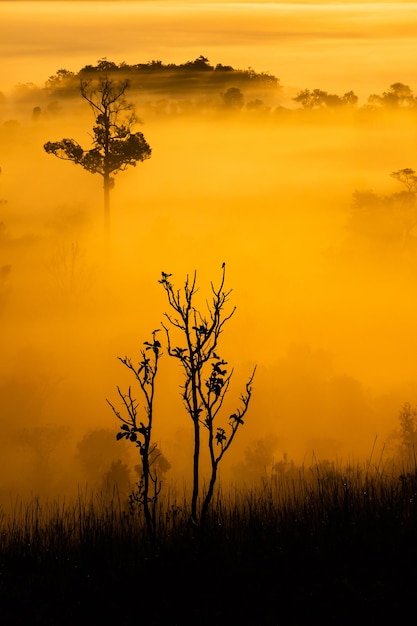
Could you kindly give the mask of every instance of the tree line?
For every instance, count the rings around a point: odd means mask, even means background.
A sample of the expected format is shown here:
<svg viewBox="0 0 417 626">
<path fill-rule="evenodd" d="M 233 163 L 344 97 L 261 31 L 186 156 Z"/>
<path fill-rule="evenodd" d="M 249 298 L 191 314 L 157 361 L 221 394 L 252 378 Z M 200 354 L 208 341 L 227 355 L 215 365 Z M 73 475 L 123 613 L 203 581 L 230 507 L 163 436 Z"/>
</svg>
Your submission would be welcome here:
<svg viewBox="0 0 417 626">
<path fill-rule="evenodd" d="M 181 64 L 165 64 L 159 61 L 129 65 L 124 62 L 117 64 L 104 58 L 98 61 L 96 65 L 86 65 L 75 74 L 65 69 L 60 69 L 46 81 L 44 89 L 51 95 L 63 96 L 77 92 L 80 82 L 97 78 L 105 74 L 116 79 L 122 77 L 127 78 L 132 89 L 166 91 L 180 87 L 190 92 L 203 91 L 208 85 L 228 89 L 220 94 L 226 107 L 237 109 L 244 107 L 244 94 L 241 89 L 256 86 L 282 92 L 283 88 L 279 79 L 267 72 L 256 73 L 252 68 L 241 70 L 220 63 L 215 66 L 211 65 L 206 57 L 200 55 L 197 59 Z M 299 91 L 291 100 L 306 110 L 340 109 L 342 107 L 357 107 L 359 99 L 352 89 L 340 95 L 318 88 L 311 89 L 307 88 Z M 370 94 L 363 107 L 368 110 L 384 108 L 395 109 L 417 109 L 417 98 L 410 86 L 401 82 L 395 82 L 390 85 L 388 89 L 380 94 Z M 247 109 L 266 109 L 262 100 L 252 100 L 247 103 Z M 279 111 L 286 108 L 279 106 Z"/>
<path fill-rule="evenodd" d="M 379 94 L 371 93 L 364 104 L 359 104 L 359 98 L 352 89 L 340 95 L 320 88 L 301 88 L 292 99 L 296 106 L 271 105 L 271 98 L 284 92 L 279 78 L 267 72 L 257 72 L 251 67 L 244 70 L 220 63 L 212 66 L 207 57 L 201 55 L 194 60 L 179 64 L 165 63 L 159 60 L 152 60 L 146 63 L 129 64 L 122 62 L 118 64 L 105 58 L 99 59 L 96 64 L 87 64 L 75 73 L 62 67 L 48 78 L 41 88 L 32 83 L 20 84 L 15 87 L 12 99 L 18 101 L 32 101 L 36 98 L 50 104 L 58 99 L 77 97 L 81 85 L 87 81 L 95 81 L 104 76 L 119 82 L 127 81 L 131 91 L 137 94 L 149 94 L 158 98 L 153 103 L 153 109 L 156 114 L 186 113 L 191 109 L 197 112 L 204 102 L 204 108 L 215 107 L 232 110 L 244 109 L 266 113 L 303 110 L 310 111 L 327 111 L 348 109 L 369 111 L 388 110 L 417 110 L 417 97 L 410 86 L 401 82 L 392 83 L 387 90 Z M 38 119 L 42 111 L 38 105 L 33 111 L 34 118 Z M 8 98 L 0 92 L 0 106 L 7 104 Z M 268 103 L 263 102 L 267 92 Z M 249 93 L 249 100 L 244 100 Z M 146 107 L 152 106 L 149 101 Z M 181 100 L 175 101 L 179 96 Z"/>
<path fill-rule="evenodd" d="M 165 64 L 158 60 L 130 65 L 124 62 L 117 64 L 104 58 L 99 60 L 96 65 L 88 64 L 75 73 L 62 68 L 46 80 L 44 88 L 49 95 L 62 97 L 75 95 L 81 81 L 96 79 L 100 76 L 105 75 L 114 80 L 128 80 L 131 90 L 155 92 L 159 94 L 162 90 L 196 92 L 200 91 L 225 88 L 231 84 L 236 87 L 242 88 L 255 85 L 272 89 L 279 88 L 279 80 L 274 76 L 265 72 L 259 73 L 251 68 L 244 70 L 236 69 L 229 65 L 224 65 L 220 63 L 215 66 L 211 65 L 206 57 L 201 55 L 194 60 L 181 64 Z"/>
</svg>

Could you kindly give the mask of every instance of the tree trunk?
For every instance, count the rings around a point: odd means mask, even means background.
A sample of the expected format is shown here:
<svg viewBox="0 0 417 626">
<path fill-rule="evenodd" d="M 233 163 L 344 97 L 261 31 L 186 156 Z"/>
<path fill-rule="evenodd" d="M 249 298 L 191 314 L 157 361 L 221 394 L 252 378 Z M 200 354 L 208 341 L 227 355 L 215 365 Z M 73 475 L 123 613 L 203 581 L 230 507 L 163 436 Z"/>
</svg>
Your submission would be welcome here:
<svg viewBox="0 0 417 626">
<path fill-rule="evenodd" d="M 197 505 L 198 503 L 199 481 L 199 463 L 200 441 L 200 431 L 199 426 L 198 417 L 193 419 L 194 425 L 194 445 L 193 468 L 193 486 L 192 501 L 191 512 L 192 520 L 196 525 L 198 521 Z"/>
<path fill-rule="evenodd" d="M 217 476 L 217 469 L 218 465 L 215 461 L 212 467 L 212 471 L 208 490 L 203 503 L 201 517 L 201 525 L 203 526 L 207 516 L 208 509 L 212 499 L 214 491 L 214 487 L 216 482 Z"/>
<path fill-rule="evenodd" d="M 155 532 L 154 519 L 151 513 L 149 505 L 150 500 L 149 493 L 149 488 L 150 486 L 149 481 L 150 473 L 149 460 L 150 440 L 146 437 L 143 452 L 143 459 L 142 463 L 144 479 L 143 505 L 148 537 L 150 541 L 152 551 L 154 551 L 155 545 Z"/>
<path fill-rule="evenodd" d="M 110 248 L 110 193 L 111 183 L 110 176 L 109 172 L 104 172 L 104 182 L 103 186 L 104 192 L 104 242 L 105 254 L 107 258 L 109 256 Z"/>
</svg>

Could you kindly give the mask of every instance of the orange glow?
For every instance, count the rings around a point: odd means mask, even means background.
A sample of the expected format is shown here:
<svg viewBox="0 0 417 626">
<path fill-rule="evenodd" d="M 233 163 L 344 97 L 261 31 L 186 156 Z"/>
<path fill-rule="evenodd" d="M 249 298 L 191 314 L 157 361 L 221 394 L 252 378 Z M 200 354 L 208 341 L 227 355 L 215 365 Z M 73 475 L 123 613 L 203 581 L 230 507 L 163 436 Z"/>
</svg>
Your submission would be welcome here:
<svg viewBox="0 0 417 626">
<path fill-rule="evenodd" d="M 0 287 L 0 404 L 8 448 L 2 456 L 11 484 L 23 489 L 41 447 L 32 449 L 17 432 L 54 425 L 63 432 L 48 454 L 57 468 L 56 484 L 69 489 L 83 476 L 74 459 L 77 443 L 91 428 L 117 429 L 104 399 L 116 397 L 115 388 L 131 383 L 115 357 L 134 356 L 151 331 L 159 326 L 168 307 L 158 281 L 161 270 L 172 272 L 179 288 L 187 273 L 197 269 L 202 298 L 210 293 L 210 280 L 217 282 L 221 263 L 227 261 L 227 283 L 237 312 L 224 331 L 222 353 L 235 369 L 231 403 L 239 397 L 241 385 L 257 362 L 253 402 L 225 472 L 231 478 L 246 448 L 259 438 L 273 441 L 276 460 L 286 454 L 300 462 L 310 459 L 313 449 L 321 458 L 367 456 L 377 435 L 382 446 L 393 430 L 403 402 L 417 403 L 416 368 L 417 340 L 416 249 L 386 235 L 372 237 L 352 216 L 352 195 L 356 189 L 388 196 L 402 190 L 389 173 L 407 167 L 417 169 L 415 112 L 366 114 L 367 96 L 382 93 L 398 81 L 417 91 L 416 60 L 417 4 L 329 4 L 113 2 L 1 2 L 0 49 L 3 70 L 0 81 L 0 201 L 0 268 L 6 268 Z M 268 112 L 243 110 L 230 115 L 204 104 L 190 113 L 172 114 L 173 107 L 192 108 L 186 91 L 170 94 L 127 93 L 144 124 L 139 126 L 152 148 L 152 159 L 117 175 L 112 197 L 112 253 L 108 268 L 102 256 L 102 194 L 100 178 L 45 154 L 44 142 L 70 136 L 87 145 L 94 118 L 80 96 L 50 103 L 44 94 L 23 84 L 32 82 L 40 86 L 61 67 L 74 72 L 104 57 L 117 63 L 184 62 L 202 55 L 217 63 L 277 75 L 283 89 L 260 94 Z M 161 366 L 157 439 L 179 477 L 189 469 L 178 449 L 187 444 L 189 424 L 182 410 L 176 366 L 167 359 Z M 281 113 L 279 107 L 297 109 L 293 99 L 300 90 L 317 88 L 341 95 L 352 90 L 360 97 L 356 111 Z M 245 104 L 258 94 L 247 91 Z M 41 107 L 39 120 L 34 117 L 34 107 Z"/>
</svg>

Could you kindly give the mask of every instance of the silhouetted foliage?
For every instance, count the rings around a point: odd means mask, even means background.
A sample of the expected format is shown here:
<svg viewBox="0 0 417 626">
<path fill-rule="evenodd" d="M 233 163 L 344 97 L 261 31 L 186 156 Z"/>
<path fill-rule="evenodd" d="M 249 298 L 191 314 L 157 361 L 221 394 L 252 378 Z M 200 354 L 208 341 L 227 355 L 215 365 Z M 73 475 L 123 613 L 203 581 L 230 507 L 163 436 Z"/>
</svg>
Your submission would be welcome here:
<svg viewBox="0 0 417 626">
<path fill-rule="evenodd" d="M 65 310 L 70 309 L 74 310 L 85 298 L 90 291 L 94 280 L 94 272 L 92 268 L 87 265 L 85 257 L 85 250 L 81 249 L 77 242 L 73 242 L 69 245 L 63 243 L 58 246 L 56 251 L 47 262 L 47 268 L 54 281 L 59 296 L 65 306 Z"/>
<path fill-rule="evenodd" d="M 294 462 L 288 458 L 288 454 L 284 453 L 282 459 L 274 463 L 272 467 L 272 474 L 274 482 L 277 483 L 285 477 L 286 478 L 290 477 L 294 479 L 297 475 L 297 468 Z"/>
<path fill-rule="evenodd" d="M 400 451 L 400 457 L 406 461 L 411 462 L 411 467 L 416 467 L 417 463 L 417 407 L 412 407 L 410 403 L 405 403 L 401 409 L 399 416 L 400 432 L 399 431 Z"/>
<path fill-rule="evenodd" d="M 248 447 L 244 450 L 243 461 L 234 467 L 234 480 L 240 484 L 245 483 L 253 486 L 260 481 L 264 481 L 271 476 L 274 463 L 274 453 L 277 443 L 277 438 L 273 434 L 259 439 L 253 439 Z"/>
<path fill-rule="evenodd" d="M 109 469 L 104 474 L 101 483 L 99 487 L 101 492 L 105 496 L 107 501 L 111 501 L 115 492 L 123 501 L 129 497 L 129 493 L 131 488 L 130 470 L 127 464 L 120 459 L 111 462 Z"/>
<path fill-rule="evenodd" d="M 401 183 L 405 186 L 410 197 L 410 200 L 415 199 L 415 195 L 417 191 L 417 175 L 415 171 L 410 168 L 405 168 L 391 173 L 391 176 Z"/>
<path fill-rule="evenodd" d="M 118 358 L 133 374 L 138 384 L 145 401 L 143 422 L 138 414 L 139 405 L 137 399 L 133 397 L 131 387 L 125 395 L 117 386 L 118 393 L 122 402 L 123 412 L 118 411 L 111 402 L 107 400 L 115 415 L 122 424 L 116 439 L 121 440 L 126 439 L 134 444 L 138 450 L 140 458 L 140 479 L 136 490 L 129 497 L 132 512 L 136 505 L 143 509 L 150 541 L 153 547 L 156 539 L 156 509 L 157 501 L 161 488 L 161 482 L 158 475 L 157 468 L 158 453 L 156 445 L 152 442 L 153 408 L 155 389 L 155 382 L 158 370 L 158 364 L 161 353 L 161 345 L 156 336 L 158 330 L 153 330 L 151 342 L 144 342 L 145 348 L 140 352 L 141 359 L 137 366 L 133 365 L 130 358 Z"/>
<path fill-rule="evenodd" d="M 179 588 L 189 594 L 186 611 L 199 626 L 235 624 L 277 625 L 284 621 L 297 626 L 309 624 L 348 626 L 352 624 L 404 624 L 410 622 L 410 609 L 415 603 L 417 544 L 417 473 L 413 471 L 400 475 L 382 471 L 373 465 L 337 467 L 321 464 L 290 473 L 255 490 L 231 490 L 213 503 L 209 526 L 202 537 L 196 536 L 180 500 L 167 501 L 161 515 L 161 531 L 157 554 L 150 558 L 144 525 L 123 512 L 117 499 L 109 504 L 80 497 L 75 501 L 64 501 L 17 503 L 10 515 L 0 514 L 2 583 L 0 587 L 1 615 L 5 624 L 23 624 L 69 626 L 84 616 L 92 623 L 119 624 L 149 623 L 155 626 L 184 623 L 184 603 L 178 601 Z"/>
<path fill-rule="evenodd" d="M 222 94 L 223 104 L 224 107 L 230 109 L 238 110 L 242 108 L 244 103 L 244 97 L 240 89 L 235 87 L 230 87 L 226 92 Z"/>
<path fill-rule="evenodd" d="M 392 84 L 387 91 L 382 93 L 382 95 L 372 94 L 368 97 L 368 104 L 375 106 L 392 108 L 396 109 L 401 108 L 415 108 L 417 104 L 417 100 L 409 86 L 399 82 Z"/>
<path fill-rule="evenodd" d="M 405 168 L 391 173 L 392 177 L 404 186 L 405 190 L 386 195 L 377 193 L 372 190 L 361 191 L 357 190 L 353 193 L 352 208 L 349 221 L 349 229 L 356 234 L 364 237 L 370 242 L 413 247 L 417 244 L 417 208 L 416 204 L 417 198 L 417 174 L 412 168 Z"/>
<path fill-rule="evenodd" d="M 147 63 L 129 64 L 123 62 L 118 65 L 105 59 L 98 60 L 97 65 L 88 65 L 80 69 L 78 74 L 80 77 L 104 72 L 107 74 L 119 74 L 128 75 L 132 82 L 132 88 L 135 84 L 137 79 L 141 79 L 155 72 L 166 74 L 167 78 L 174 75 L 185 74 L 198 75 L 202 72 L 213 77 L 213 80 L 222 80 L 222 76 L 227 73 L 233 73 L 233 78 L 238 78 L 248 81 L 257 81 L 270 84 L 274 86 L 278 86 L 278 80 L 273 76 L 267 73 L 257 73 L 251 68 L 244 70 L 236 69 L 228 65 L 217 64 L 215 67 L 209 63 L 209 59 L 202 54 L 194 60 L 179 64 L 170 63 L 166 64 L 159 60 L 153 60 Z"/>
<path fill-rule="evenodd" d="M 203 55 L 198 56 L 194 61 L 185 63 L 182 67 L 187 70 L 190 69 L 200 71 L 212 71 L 214 67 L 209 64 L 209 60 L 208 58 L 203 56 Z"/>
<path fill-rule="evenodd" d="M 34 122 L 38 122 L 41 118 L 42 114 L 42 110 L 40 106 L 35 106 L 32 111 L 32 118 Z"/>
<path fill-rule="evenodd" d="M 79 91 L 79 81 L 74 73 L 63 68 L 57 70 L 56 74 L 49 77 L 45 84 L 45 89 L 48 94 L 57 96 L 74 95 Z"/>
<path fill-rule="evenodd" d="M 98 81 L 82 80 L 80 89 L 82 97 L 90 104 L 95 118 L 95 125 L 93 129 L 93 148 L 85 151 L 75 140 L 66 138 L 56 142 L 47 142 L 44 146 L 45 151 L 61 159 L 71 161 L 93 174 L 97 173 L 103 177 L 105 226 L 106 237 L 109 232 L 109 215 L 110 209 L 109 198 L 110 190 L 114 184 L 114 175 L 130 166 L 135 166 L 138 161 L 142 161 L 151 157 L 151 149 L 141 132 L 132 133 L 132 127 L 137 121 L 132 104 L 126 102 L 125 95 L 128 84 L 127 80 L 116 82 L 106 75 L 98 77 Z"/>
<path fill-rule="evenodd" d="M 127 460 L 127 454 L 126 450 L 117 445 L 115 441 L 113 431 L 101 428 L 93 430 L 85 434 L 81 440 L 77 443 L 77 448 L 76 457 L 80 464 L 86 480 L 92 487 L 97 488 L 102 484 L 103 478 L 109 471 L 113 462 L 120 461 L 125 464 Z"/>
<path fill-rule="evenodd" d="M 220 462 L 231 445 L 248 409 L 252 393 L 252 385 L 255 369 L 245 385 L 245 391 L 241 396 L 241 406 L 219 425 L 217 421 L 229 386 L 233 371 L 227 367 L 227 362 L 217 354 L 219 338 L 227 321 L 234 315 L 235 307 L 228 313 L 224 312 L 231 291 L 224 291 L 226 265 L 223 264 L 220 284 L 217 288 L 211 283 L 212 298 L 210 304 L 207 300 L 208 315 L 195 307 L 195 296 L 198 291 L 195 272 L 192 279 L 187 276 L 183 290 L 176 290 L 170 280 L 171 274 L 163 272 L 160 282 L 166 293 L 169 305 L 173 313 L 164 313 L 170 327 L 165 327 L 168 345 L 168 354 L 179 361 L 184 375 L 184 382 L 182 388 L 182 397 L 186 410 L 192 421 L 194 440 L 193 465 L 193 483 L 191 505 L 192 520 L 196 525 L 199 520 L 204 523 L 213 494 Z M 199 505 L 200 489 L 200 473 L 201 427 L 206 428 L 211 470 L 208 488 L 201 505 Z M 171 336 L 179 331 L 180 345 L 176 345 L 176 340 Z"/>
<path fill-rule="evenodd" d="M 320 89 L 315 89 L 311 91 L 308 88 L 299 92 L 296 97 L 293 98 L 294 101 L 301 104 L 303 108 L 308 109 L 338 108 L 344 106 L 357 104 L 358 98 L 353 91 L 350 91 L 341 96 L 334 94 L 330 94 L 327 92 Z"/>
<path fill-rule="evenodd" d="M 254 99 L 256 100 L 252 100 L 247 103 L 246 108 L 251 111 L 256 111 L 258 112 L 267 110 L 267 108 L 262 100 L 258 98 Z"/>
<path fill-rule="evenodd" d="M 144 63 L 116 63 L 105 58 L 100 59 L 94 64 L 88 64 L 75 73 L 63 68 L 58 69 L 56 73 L 48 78 L 42 89 L 31 83 L 15 86 L 14 99 L 20 101 L 33 100 L 34 96 L 45 99 L 56 98 L 45 106 L 56 112 L 56 100 L 66 97 L 72 97 L 78 93 L 80 81 L 91 80 L 95 81 L 104 75 L 117 82 L 128 80 L 130 88 L 137 98 L 141 98 L 141 105 L 156 114 L 186 114 L 191 108 L 194 112 L 206 111 L 209 106 L 215 110 L 223 103 L 222 95 L 234 88 L 247 93 L 255 87 L 254 97 L 264 98 L 267 90 L 273 93 L 283 90 L 279 79 L 267 72 L 256 72 L 253 68 L 237 69 L 230 65 L 219 63 L 213 66 L 205 55 L 199 55 L 196 59 L 179 64 L 167 63 L 154 59 Z M 356 110 L 359 98 L 351 89 L 342 95 L 334 94 L 320 88 L 300 90 L 293 100 L 304 110 L 327 112 Z M 368 96 L 367 103 L 361 106 L 359 110 L 361 115 L 368 115 L 386 109 L 404 112 L 416 110 L 417 99 L 410 87 L 402 82 L 395 82 L 381 94 L 372 94 Z M 274 110 L 278 113 L 284 113 L 291 110 L 277 103 Z M 170 99 L 168 107 L 157 106 L 157 102 L 166 98 Z M 263 113 L 269 112 L 269 106 L 274 104 L 269 102 Z M 258 106 L 258 112 L 263 109 Z"/>
<path fill-rule="evenodd" d="M 224 65 L 220 63 L 215 66 L 211 65 L 206 57 L 201 55 L 194 60 L 179 64 L 170 63 L 166 64 L 159 60 L 153 60 L 146 63 L 128 64 L 124 62 L 117 64 L 104 58 L 99 60 L 96 65 L 90 64 L 83 67 L 75 74 L 64 69 L 60 69 L 45 82 L 45 90 L 51 97 L 73 96 L 79 87 L 79 81 L 96 80 L 103 74 L 116 81 L 128 80 L 131 89 L 141 94 L 145 92 L 160 94 L 170 94 L 197 93 L 206 94 L 210 92 L 217 95 L 220 89 L 225 89 L 229 86 L 239 88 L 255 86 L 270 89 L 280 89 L 279 81 L 275 76 L 264 72 L 259 73 L 250 68 L 244 70 L 236 69 L 229 65 Z"/>
</svg>

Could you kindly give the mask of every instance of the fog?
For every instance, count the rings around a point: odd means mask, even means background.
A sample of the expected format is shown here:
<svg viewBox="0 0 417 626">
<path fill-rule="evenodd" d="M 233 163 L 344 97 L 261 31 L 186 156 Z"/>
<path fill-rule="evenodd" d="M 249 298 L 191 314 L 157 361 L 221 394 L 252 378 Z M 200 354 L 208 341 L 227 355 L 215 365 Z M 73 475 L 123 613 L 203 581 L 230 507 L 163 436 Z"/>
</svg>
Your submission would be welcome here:
<svg viewBox="0 0 417 626">
<path fill-rule="evenodd" d="M 9 69 L 3 90 L 6 96 L 0 108 L 0 337 L 1 499 L 15 495 L 75 493 L 80 483 L 99 487 L 112 462 L 120 459 L 132 468 L 136 462 L 134 446 L 114 440 L 119 426 L 105 399 L 117 403 L 117 388 L 135 384 L 117 357 L 138 358 L 141 347 L 169 309 L 160 280 L 161 271 L 171 272 L 174 284 L 181 289 L 187 274 L 197 271 L 202 308 L 226 261 L 227 287 L 232 289 L 229 305 L 238 309 L 225 327 L 218 353 L 235 369 L 225 408 L 233 410 L 255 364 L 257 368 L 250 410 L 223 467 L 224 479 L 250 478 L 254 452 L 261 449 L 258 470 L 267 471 L 285 455 L 301 464 L 316 458 L 351 462 L 368 458 L 377 439 L 378 454 L 387 454 L 402 404 L 416 402 L 416 234 L 412 224 L 407 241 L 399 234 L 403 217 L 396 208 L 389 215 L 354 211 L 353 193 L 371 191 L 385 198 L 404 189 L 390 173 L 415 166 L 416 111 L 366 110 L 366 96 L 386 91 L 391 83 L 403 81 L 415 89 L 406 65 L 396 61 L 403 49 L 386 30 L 393 9 L 388 5 L 385 21 L 369 7 L 351 14 L 359 33 L 375 18 L 370 54 L 389 37 L 385 56 L 374 60 L 378 75 L 367 75 L 369 58 L 360 71 L 352 56 L 345 56 L 346 74 L 336 72 L 337 54 L 347 54 L 338 11 L 320 9 L 337 52 L 329 67 L 318 68 L 314 81 L 299 58 L 292 57 L 285 81 L 276 58 L 268 63 L 255 37 L 244 54 L 240 49 L 253 10 L 263 29 L 276 33 L 268 18 L 278 7 L 243 7 L 234 29 L 241 39 L 227 38 L 226 19 L 214 36 L 201 21 L 201 6 L 181 15 L 188 34 L 198 26 L 201 38 L 197 49 L 172 30 L 162 37 L 181 5 L 169 10 L 165 3 L 139 4 L 131 9 L 147 21 L 147 35 L 136 51 L 123 49 L 120 33 L 106 44 L 93 38 L 90 50 L 80 45 L 76 55 L 65 49 L 66 35 L 53 55 L 54 40 L 47 38 L 43 52 L 38 50 L 35 39 L 28 45 L 35 58 L 19 56 L 9 40 Z M 61 66 L 73 71 L 104 56 L 116 61 L 146 61 L 163 53 L 164 62 L 182 62 L 213 51 L 210 61 L 274 72 L 283 87 L 261 97 L 267 102 L 263 111 L 225 111 L 219 106 L 195 105 L 190 112 L 172 113 L 179 94 L 152 95 L 126 92 L 144 123 L 139 127 L 152 149 L 152 158 L 118 174 L 111 195 L 111 242 L 109 258 L 104 255 L 102 178 L 44 153 L 43 143 L 69 136 L 87 146 L 94 119 L 86 102 L 80 96 L 52 103 L 38 91 L 16 89 L 25 62 L 25 80 L 41 85 Z M 191 423 L 182 406 L 178 362 L 167 357 L 165 344 L 157 388 L 155 439 L 171 465 L 169 476 L 180 486 L 191 472 Z M 298 89 L 319 87 L 341 94 L 359 86 L 365 94 L 354 109 L 319 111 L 283 110 Z M 328 35 L 308 37 L 305 32 L 309 8 L 288 9 L 283 29 L 305 33 L 299 54 L 319 40 L 323 59 L 328 53 Z M 131 29 L 130 4 L 105 5 L 97 18 L 108 26 L 111 18 Z M 80 19 L 94 9 L 70 3 L 68 33 L 75 33 Z M 98 448 L 106 452 L 107 461 L 94 472 L 85 460 L 94 457 Z M 9 4 L 3 3 L 12 34 L 16 15 Z M 44 6 L 39 14 L 51 20 L 57 9 Z M 154 47 L 151 35 L 161 34 L 165 48 Z M 81 444 L 93 432 L 102 430 L 90 446 Z M 232 15 L 231 5 L 208 10 Z M 407 37 L 406 18 L 397 34 Z M 257 94 L 245 93 L 245 104 Z M 2 58 L 8 44 L 2 39 Z"/>
</svg>

